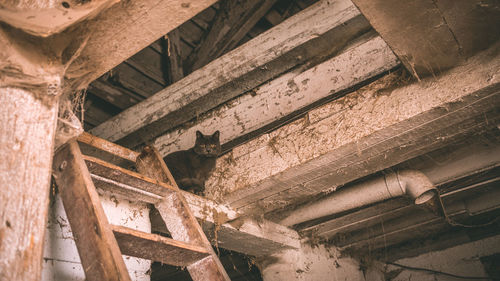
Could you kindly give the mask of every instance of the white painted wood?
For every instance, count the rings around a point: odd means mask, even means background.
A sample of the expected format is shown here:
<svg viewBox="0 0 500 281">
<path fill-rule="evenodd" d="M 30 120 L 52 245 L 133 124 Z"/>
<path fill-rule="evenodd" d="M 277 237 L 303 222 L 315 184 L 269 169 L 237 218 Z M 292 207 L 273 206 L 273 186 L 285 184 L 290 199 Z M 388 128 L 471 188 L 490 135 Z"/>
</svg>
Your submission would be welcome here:
<svg viewBox="0 0 500 281">
<path fill-rule="evenodd" d="M 54 137 L 56 127 L 58 107 L 58 99 L 53 96 L 48 96 L 43 99 L 37 98 L 34 93 L 24 89 L 0 85 L 0 94 L 0 203 L 0 280 L 39 280 L 41 276 L 42 254 L 47 212 Z"/>
<path fill-rule="evenodd" d="M 259 68 L 262 72 L 267 70 L 261 67 L 293 49 L 317 37 L 357 16 L 359 12 L 350 0 L 327 1 L 323 0 L 250 41 L 189 75 L 183 79 L 136 105 L 126 110 L 91 130 L 91 134 L 113 141 L 119 140 L 129 134 L 206 95 L 233 80 Z"/>
<path fill-rule="evenodd" d="M 182 129 L 170 132 L 156 139 L 154 144 L 163 156 L 174 151 L 190 148 L 194 143 L 196 130 L 208 133 L 217 130 L 221 130 L 221 142 L 225 143 L 245 134 L 249 133 L 316 101 L 353 86 L 365 80 L 394 68 L 399 62 L 390 49 L 380 37 L 366 38 L 343 53 L 323 63 L 303 72 L 294 71 L 283 75 L 228 103 L 201 116 L 197 120 Z"/>
<path fill-rule="evenodd" d="M 496 125 L 499 118 L 497 110 L 500 104 L 498 90 L 500 79 L 500 59 L 493 48 L 471 59 L 468 64 L 455 68 L 437 78 L 431 78 L 392 90 L 383 88 L 398 82 L 398 77 L 382 79 L 342 98 L 329 103 L 310 112 L 303 118 L 236 148 L 231 152 L 218 159 L 214 174 L 207 182 L 207 190 L 215 190 L 222 194 L 231 193 L 224 199 L 234 207 L 262 212 L 279 208 L 321 192 L 330 192 L 342 184 L 391 166 L 444 145 L 455 137 Z M 329 91 L 329 87 L 321 88 L 317 91 Z"/>
</svg>

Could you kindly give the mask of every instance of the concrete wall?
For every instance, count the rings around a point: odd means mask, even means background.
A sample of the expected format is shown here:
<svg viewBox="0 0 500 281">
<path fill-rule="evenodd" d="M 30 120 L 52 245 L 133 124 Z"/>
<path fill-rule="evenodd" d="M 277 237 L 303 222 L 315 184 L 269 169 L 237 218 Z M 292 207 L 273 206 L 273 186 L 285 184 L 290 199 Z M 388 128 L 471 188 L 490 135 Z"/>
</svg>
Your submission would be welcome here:
<svg viewBox="0 0 500 281">
<path fill-rule="evenodd" d="M 428 253 L 415 257 L 402 259 L 395 262 L 399 264 L 414 267 L 425 268 L 457 275 L 473 277 L 488 277 L 484 267 L 480 260 L 481 257 L 491 255 L 496 253 L 500 253 L 500 235 L 496 235 L 485 239 L 464 244 L 443 250 Z M 409 280 L 430 281 L 444 281 L 465 280 L 444 275 L 421 271 L 404 269 L 391 281 L 405 281 Z M 401 270 L 401 268 L 392 265 L 387 268 L 387 272 Z"/>
<path fill-rule="evenodd" d="M 42 281 L 84 281 L 85 277 L 69 223 L 66 216 L 60 196 L 56 195 L 51 200 L 49 215 L 45 238 L 43 267 L 42 276 Z M 109 222 L 113 224 L 126 226 L 135 229 L 147 232 L 151 232 L 151 225 L 149 219 L 149 210 L 145 204 L 136 203 L 132 203 L 127 200 L 118 199 L 113 196 L 103 195 L 101 201 Z M 150 277 L 147 273 L 150 268 L 151 261 L 131 257 L 123 255 L 124 260 L 133 281 L 149 281 Z"/>
</svg>

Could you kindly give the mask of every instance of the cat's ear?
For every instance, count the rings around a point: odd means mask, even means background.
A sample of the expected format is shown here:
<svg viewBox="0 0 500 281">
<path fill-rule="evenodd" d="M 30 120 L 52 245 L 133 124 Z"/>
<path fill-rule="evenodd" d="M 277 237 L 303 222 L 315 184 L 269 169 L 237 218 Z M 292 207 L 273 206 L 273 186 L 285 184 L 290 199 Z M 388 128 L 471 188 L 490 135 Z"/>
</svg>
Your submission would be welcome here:
<svg viewBox="0 0 500 281">
<path fill-rule="evenodd" d="M 203 135 L 198 129 L 196 132 L 196 137 L 197 139 L 201 139 L 203 136 Z"/>
<path fill-rule="evenodd" d="M 220 135 L 220 131 L 218 130 L 214 133 L 213 133 L 212 137 L 215 139 L 219 139 Z"/>
</svg>

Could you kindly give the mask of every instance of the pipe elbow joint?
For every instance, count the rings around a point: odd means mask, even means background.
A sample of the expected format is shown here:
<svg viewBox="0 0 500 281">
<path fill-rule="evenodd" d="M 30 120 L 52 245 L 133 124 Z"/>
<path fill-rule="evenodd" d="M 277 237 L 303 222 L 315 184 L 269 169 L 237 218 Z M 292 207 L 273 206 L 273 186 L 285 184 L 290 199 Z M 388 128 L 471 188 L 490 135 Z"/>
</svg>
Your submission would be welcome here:
<svg viewBox="0 0 500 281">
<path fill-rule="evenodd" d="M 413 199 L 415 204 L 420 205 L 425 203 L 434 198 L 437 194 L 437 190 L 433 183 L 429 179 L 425 174 L 419 171 L 415 170 L 404 170 L 398 171 L 395 175 L 398 183 L 403 193 L 407 195 Z"/>
</svg>

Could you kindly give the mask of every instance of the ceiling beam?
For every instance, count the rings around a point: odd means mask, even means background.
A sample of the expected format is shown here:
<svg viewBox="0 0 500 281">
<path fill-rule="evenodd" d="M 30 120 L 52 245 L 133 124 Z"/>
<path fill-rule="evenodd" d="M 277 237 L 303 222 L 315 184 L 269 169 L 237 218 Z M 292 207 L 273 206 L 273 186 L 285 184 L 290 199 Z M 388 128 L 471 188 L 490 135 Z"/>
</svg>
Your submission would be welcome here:
<svg viewBox="0 0 500 281">
<path fill-rule="evenodd" d="M 155 41 L 195 15 L 216 2 L 215 0 L 172 0 L 164 1 L 146 0 L 144 1 L 121 1 L 103 12 L 92 21 L 81 27 L 91 31 L 91 34 L 86 45 L 82 50 L 80 55 L 69 67 L 66 73 L 67 82 L 71 85 L 70 89 L 84 88 L 91 82 Z"/>
<path fill-rule="evenodd" d="M 443 71 L 460 63 L 465 59 L 480 50 L 486 48 L 500 37 L 498 26 L 500 26 L 500 11 L 497 2 L 490 0 L 424 0 L 412 1 L 410 5 L 407 1 L 389 0 L 353 0 L 354 3 L 400 59 L 406 67 L 415 77 L 420 78 L 427 75 L 438 75 Z"/>
<path fill-rule="evenodd" d="M 209 31 L 202 40 L 198 48 L 193 51 L 188 58 L 187 63 L 187 67 L 190 72 L 200 68 L 236 46 L 257 22 L 266 14 L 277 0 L 245 0 L 241 1 L 229 0 L 223 0 L 212 25 Z"/>
<path fill-rule="evenodd" d="M 428 78 L 420 82 L 392 89 L 401 82 L 399 77 L 389 77 L 373 83 L 353 93 L 311 111 L 302 118 L 236 148 L 219 159 L 213 175 L 206 183 L 206 190 L 219 190 L 230 194 L 224 197 L 225 202 L 243 212 L 267 212 L 293 204 L 303 202 L 322 192 L 330 192 L 351 181 L 384 169 L 446 145 L 456 138 L 497 126 L 500 121 L 500 59 L 493 46 L 489 51 L 470 59 L 467 64 L 453 69 L 437 78 Z M 329 73 L 315 73 L 319 77 L 329 80 Z M 317 91 L 330 91 L 330 85 Z"/>
<path fill-rule="evenodd" d="M 340 97 L 349 89 L 375 76 L 383 74 L 399 65 L 398 60 L 384 41 L 373 33 L 365 36 L 342 53 L 320 64 L 306 70 L 296 69 L 281 76 L 233 100 L 228 104 L 223 105 L 200 116 L 194 121 L 182 126 L 182 130 L 173 130 L 157 138 L 154 143 L 162 155 L 166 155 L 171 152 L 190 148 L 193 144 L 195 139 L 195 132 L 199 130 L 205 133 L 210 133 L 216 129 L 221 131 L 221 143 L 234 143 L 239 138 L 247 138 L 254 132 L 263 127 L 272 126 L 277 127 L 280 119 L 282 124 L 295 115 L 312 104 Z M 328 91 L 320 90 L 327 87 Z M 322 75 L 326 75 L 327 79 Z"/>
<path fill-rule="evenodd" d="M 245 92 L 282 73 L 319 55 L 330 55 L 342 49 L 349 41 L 370 30 L 370 26 L 349 0 L 336 1 L 334 5 L 324 0 L 290 18 L 284 22 L 187 76 L 178 82 L 168 87 L 146 100 L 128 109 L 93 129 L 92 133 L 103 138 L 131 147 L 150 140 L 179 125 Z"/>
</svg>

